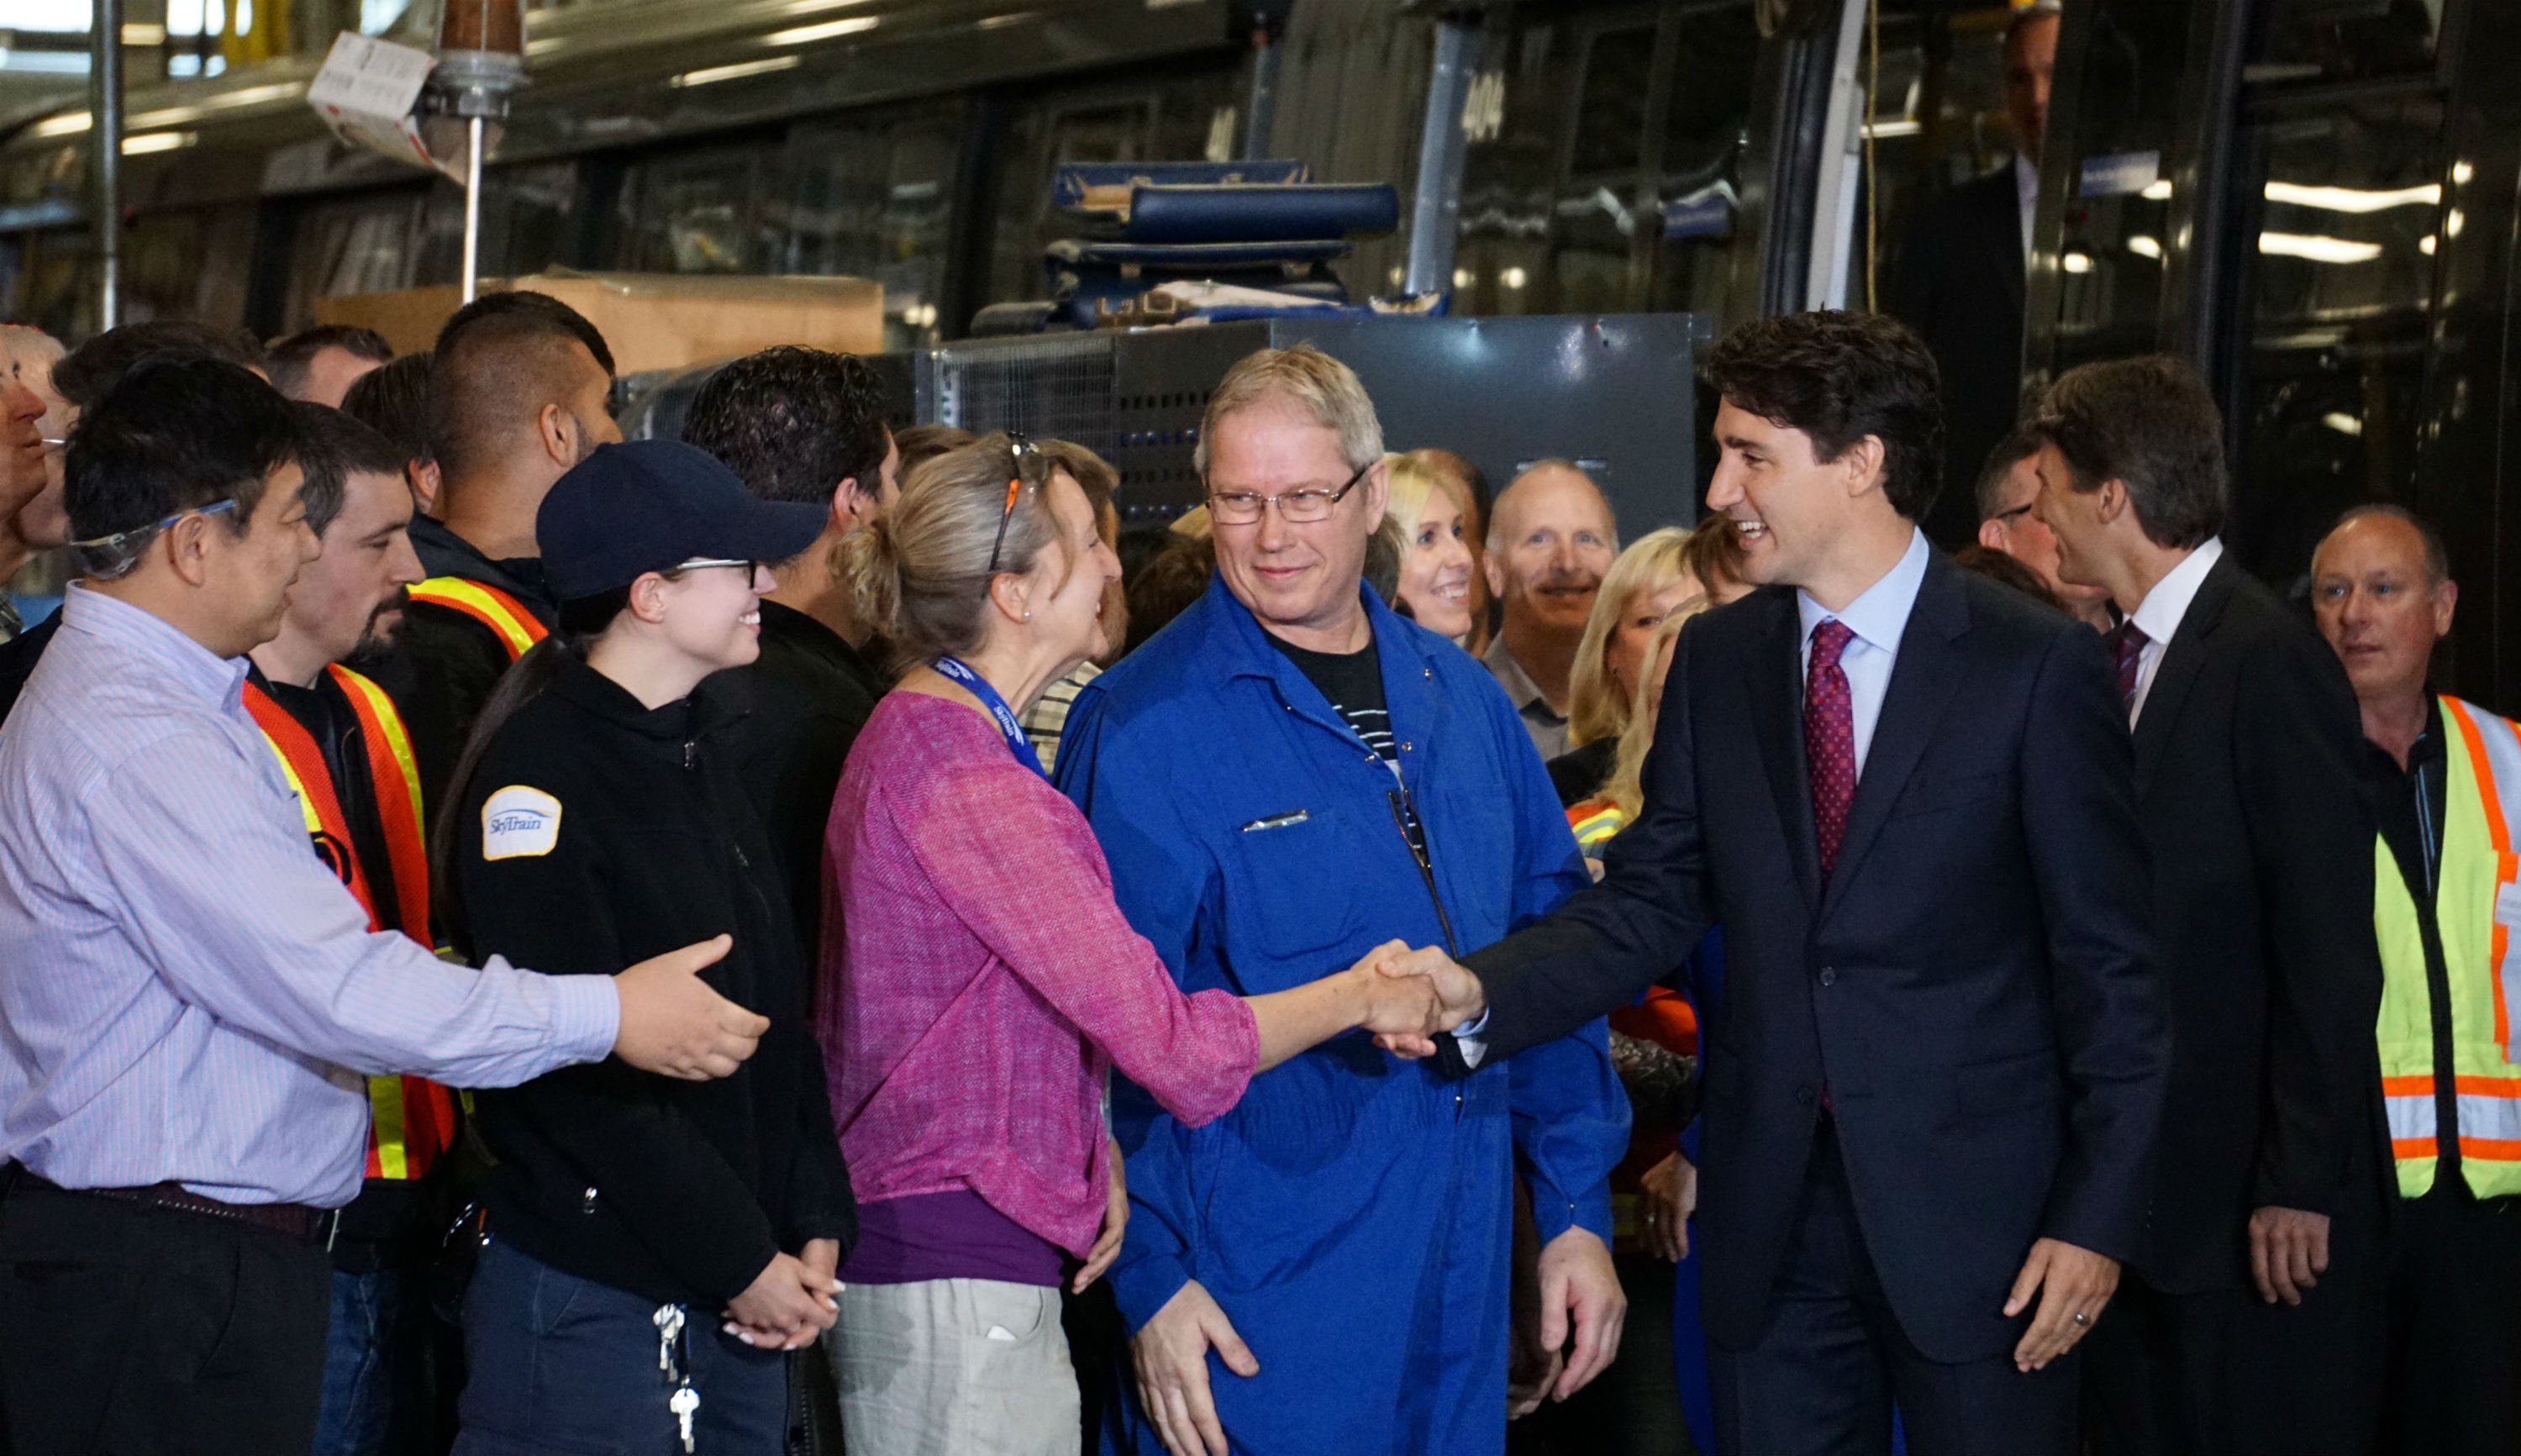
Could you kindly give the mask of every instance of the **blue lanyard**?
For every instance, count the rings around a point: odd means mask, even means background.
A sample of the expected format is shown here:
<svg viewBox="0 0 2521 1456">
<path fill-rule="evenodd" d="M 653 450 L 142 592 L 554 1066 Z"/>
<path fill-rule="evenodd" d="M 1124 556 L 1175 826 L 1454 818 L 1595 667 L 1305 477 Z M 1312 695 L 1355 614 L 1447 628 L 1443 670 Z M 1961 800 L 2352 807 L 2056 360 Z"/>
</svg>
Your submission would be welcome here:
<svg viewBox="0 0 2521 1456">
<path fill-rule="evenodd" d="M 1048 776 L 1015 714 L 999 693 L 969 666 L 951 656 L 940 656 L 933 664 L 936 671 L 973 694 L 995 721 L 1017 760 L 1047 780 Z"/>
</svg>

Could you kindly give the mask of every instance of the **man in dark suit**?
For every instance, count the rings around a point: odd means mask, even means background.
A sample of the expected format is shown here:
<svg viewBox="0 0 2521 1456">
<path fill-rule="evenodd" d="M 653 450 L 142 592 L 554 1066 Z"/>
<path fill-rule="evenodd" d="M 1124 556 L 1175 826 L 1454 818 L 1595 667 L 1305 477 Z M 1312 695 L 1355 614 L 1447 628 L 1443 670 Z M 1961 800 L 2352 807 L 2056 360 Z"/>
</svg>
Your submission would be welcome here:
<svg viewBox="0 0 2521 1456">
<path fill-rule="evenodd" d="M 1885 300 L 1890 310 L 1917 331 L 1939 363 L 1947 427 L 1944 479 L 1956 484 L 1968 480 L 2016 422 L 2022 380 L 2025 274 L 2060 18 L 2056 0 L 2042 0 L 2016 10 L 2003 43 L 2004 101 L 2016 147 L 2009 164 L 1929 199 L 1905 230 Z M 1922 523 L 1932 538 L 1949 548 L 1965 544 L 1977 529 L 1968 492 L 1954 488 Z"/>
<path fill-rule="evenodd" d="M 1747 324 L 1711 355 L 1720 457 L 1709 503 L 1738 522 L 1754 594 L 1692 621 L 1676 645 L 1637 821 L 1611 842 L 1604 880 L 1538 924 L 1454 966 L 1439 952 L 1415 951 L 1386 969 L 1434 973 L 1448 1004 L 1482 1019 L 1422 1049 L 1460 1067 L 1518 1052 L 1632 999 L 1722 925 L 1726 998 L 1707 1030 L 1699 1234 L 1720 1446 L 1759 1456 L 1887 1452 L 1895 1403 L 1916 1455 L 2063 1456 L 2072 1443 L 2077 1342 L 2100 1316 L 2137 1233 L 2168 1058 L 2142 924 L 2149 877 L 2134 817 L 2129 745 L 2096 635 L 2013 591 L 1953 568 L 1916 529 L 1941 467 L 1934 363 L 1914 335 L 1881 315 L 1812 313 Z"/>
<path fill-rule="evenodd" d="M 2063 375 L 2040 403 L 2038 514 L 2057 535 L 2063 580 L 2107 588 L 2125 620 L 2110 640 L 2133 735 L 2138 811 L 2155 859 L 2150 919 L 2175 1054 L 2145 1229 L 2117 1316 L 2089 1352 L 2086 1411 L 2102 1452 L 2298 1456 L 2370 1446 L 2372 1244 L 2385 1201 L 2374 1033 L 2382 979 L 2372 922 L 2375 832 L 2360 791 L 2360 712 L 2343 669 L 2315 633 L 2223 550 L 2226 474 L 2217 405 L 2187 365 L 2160 356 L 2086 365 Z"/>
</svg>

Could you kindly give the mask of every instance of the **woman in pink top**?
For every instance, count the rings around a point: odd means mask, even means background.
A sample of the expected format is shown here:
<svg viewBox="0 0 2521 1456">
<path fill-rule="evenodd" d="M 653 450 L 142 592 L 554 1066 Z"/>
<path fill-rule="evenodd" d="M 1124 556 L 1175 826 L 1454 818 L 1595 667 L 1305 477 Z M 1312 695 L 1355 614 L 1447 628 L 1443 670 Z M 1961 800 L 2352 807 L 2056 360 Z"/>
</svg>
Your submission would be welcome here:
<svg viewBox="0 0 2521 1456">
<path fill-rule="evenodd" d="M 913 665 L 853 744 L 828 823 L 818 1021 L 839 1134 L 859 1202 L 860 1239 L 841 1274 L 848 1289 L 830 1339 L 850 1445 L 894 1456 L 1074 1456 L 1079 1401 L 1060 1322 L 1060 1283 L 1083 1290 L 1117 1255 L 1127 1206 L 1100 1109 L 1107 1070 L 1116 1066 L 1186 1123 L 1206 1123 L 1235 1104 L 1255 1072 L 1348 1030 L 1429 1032 L 1436 1011 L 1424 982 L 1377 976 L 1368 961 L 1296 990 L 1243 999 L 1215 989 L 1185 995 L 1114 902 L 1106 862 L 1083 817 L 1042 775 L 1018 721 L 1042 689 L 1105 647 L 1099 608 L 1119 567 L 1077 483 L 1020 436 L 992 435 L 920 466 L 885 518 L 843 544 L 841 565 L 861 612 Z"/>
</svg>

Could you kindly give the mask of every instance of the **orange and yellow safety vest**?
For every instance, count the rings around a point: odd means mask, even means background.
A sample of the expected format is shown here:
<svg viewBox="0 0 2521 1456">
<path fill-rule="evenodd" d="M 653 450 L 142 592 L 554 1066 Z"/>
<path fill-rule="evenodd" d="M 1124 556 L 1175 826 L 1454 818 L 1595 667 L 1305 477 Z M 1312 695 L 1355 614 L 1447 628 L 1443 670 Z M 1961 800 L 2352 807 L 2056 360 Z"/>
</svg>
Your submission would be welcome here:
<svg viewBox="0 0 2521 1456">
<path fill-rule="evenodd" d="M 360 729 L 372 800 L 377 808 L 392 889 L 391 905 L 381 903 L 376 882 L 360 859 L 331 773 L 312 735 L 260 687 L 248 683 L 244 703 L 278 758 L 283 774 L 296 794 L 315 848 L 368 911 L 371 931 L 397 930 L 432 949 L 429 868 L 418 772 L 408 734 L 390 699 L 374 681 L 337 664 L 327 670 L 352 708 Z M 419 1076 L 369 1076 L 372 1122 L 365 1176 L 390 1180 L 418 1179 L 454 1144 L 457 1123 L 456 1097 L 448 1088 Z"/>
<path fill-rule="evenodd" d="M 410 588 L 409 599 L 456 611 L 491 629 L 502 640 L 512 662 L 548 635 L 548 629 L 522 602 L 505 590 L 462 576 L 431 577 Z"/>
<path fill-rule="evenodd" d="M 2512 1008 L 2521 1002 L 2521 963 L 2512 956 L 2511 928 L 2521 920 L 2521 861 L 2513 848 L 2512 825 L 2521 821 L 2521 725 L 2447 695 L 2437 701 L 2446 751 L 2446 793 L 2436 891 L 2436 920 L 2449 981 L 2451 1046 L 2462 1178 L 2478 1199 L 2521 1194 L 2521 1067 L 2516 1062 Z M 2441 1149 L 2433 1023 L 2420 923 L 2410 887 L 2386 842 L 2377 842 L 2375 931 L 2385 975 L 2377 1030 L 2385 1101 L 2400 1191 L 2406 1198 L 2420 1197 L 2434 1185 Z"/>
</svg>

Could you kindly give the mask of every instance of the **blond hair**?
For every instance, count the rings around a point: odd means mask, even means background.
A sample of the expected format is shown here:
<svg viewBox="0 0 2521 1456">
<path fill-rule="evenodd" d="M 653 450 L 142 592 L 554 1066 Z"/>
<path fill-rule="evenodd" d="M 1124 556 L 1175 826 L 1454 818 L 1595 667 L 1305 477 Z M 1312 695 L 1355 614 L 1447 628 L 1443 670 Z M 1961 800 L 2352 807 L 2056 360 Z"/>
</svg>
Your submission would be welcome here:
<svg viewBox="0 0 2521 1456">
<path fill-rule="evenodd" d="M 985 636 L 990 585 L 996 574 L 1030 573 L 1044 549 L 1055 546 L 1060 533 L 1046 497 L 1050 480 L 1067 469 L 1047 459 L 1020 488 L 1011 514 L 1005 504 L 1015 462 L 1008 435 L 993 433 L 922 462 L 902 482 L 896 503 L 870 524 L 842 539 L 835 552 L 836 572 L 847 587 L 856 619 L 891 642 L 898 667 L 973 651 Z M 1001 515 L 1006 518 L 1003 546 L 997 545 Z M 989 569 L 993 546 L 998 550 L 996 573 Z"/>
<path fill-rule="evenodd" d="M 1440 490 L 1450 496 L 1450 488 L 1428 462 L 1413 454 L 1388 453 L 1384 456 L 1387 483 L 1387 519 L 1398 523 L 1403 542 L 1413 542 L 1425 514 L 1427 502 Z"/>
<path fill-rule="evenodd" d="M 1620 554 L 1601 581 L 1571 669 L 1568 742 L 1572 748 L 1619 735 L 1627 724 L 1632 707 L 1626 696 L 1615 690 L 1608 671 L 1607 652 L 1629 599 L 1640 592 L 1654 592 L 1690 573 L 1688 552 L 1690 533 L 1678 527 L 1663 527 L 1646 534 Z"/>
<path fill-rule="evenodd" d="M 1271 400 L 1292 404 L 1338 436 L 1342 457 L 1352 470 L 1364 468 L 1384 455 L 1383 433 L 1372 403 L 1360 381 L 1349 366 L 1307 343 L 1287 348 L 1255 350 L 1232 366 L 1209 397 L 1194 451 L 1194 468 L 1204 480 L 1209 468 L 1211 443 L 1221 422 L 1235 413 Z"/>
<path fill-rule="evenodd" d="M 1641 773 L 1655 735 L 1648 722 L 1653 715 L 1649 695 L 1653 664 L 1670 649 L 1687 620 L 1708 609 L 1710 602 L 1703 594 L 1684 600 L 1658 625 L 1648 644 L 1638 681 L 1629 704 L 1630 711 L 1620 735 L 1613 770 L 1596 796 L 1609 799 L 1632 822 L 1639 814 L 1642 802 Z"/>
</svg>

